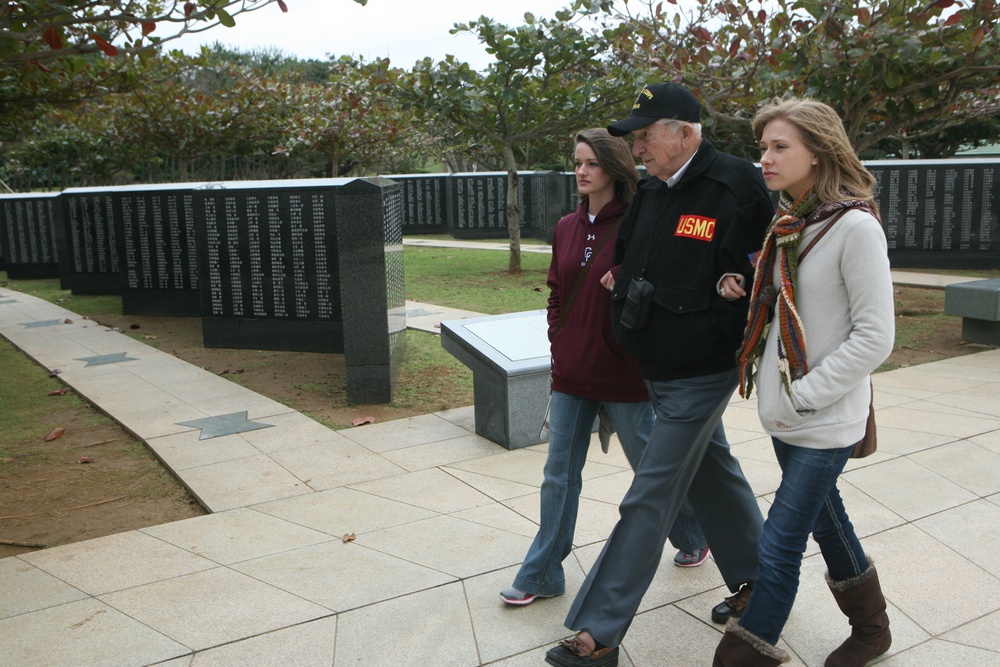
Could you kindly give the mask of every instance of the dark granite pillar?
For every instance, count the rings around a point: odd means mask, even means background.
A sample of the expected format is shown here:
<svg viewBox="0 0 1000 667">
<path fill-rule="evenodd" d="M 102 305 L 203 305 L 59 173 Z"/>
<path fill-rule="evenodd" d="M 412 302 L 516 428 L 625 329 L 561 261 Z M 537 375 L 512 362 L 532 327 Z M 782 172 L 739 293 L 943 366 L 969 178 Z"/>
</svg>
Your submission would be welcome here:
<svg viewBox="0 0 1000 667">
<path fill-rule="evenodd" d="M 401 185 L 385 178 L 356 179 L 338 189 L 335 196 L 344 346 L 348 400 L 361 403 L 389 403 L 392 397 L 392 390 L 405 349 L 405 305 L 402 244 L 403 198 Z"/>
</svg>

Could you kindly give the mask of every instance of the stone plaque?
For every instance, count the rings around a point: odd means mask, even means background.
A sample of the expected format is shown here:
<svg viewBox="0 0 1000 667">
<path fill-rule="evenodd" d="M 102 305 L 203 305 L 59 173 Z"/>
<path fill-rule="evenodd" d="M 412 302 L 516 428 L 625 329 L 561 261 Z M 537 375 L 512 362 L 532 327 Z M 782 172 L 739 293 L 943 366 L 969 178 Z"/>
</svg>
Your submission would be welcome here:
<svg viewBox="0 0 1000 667">
<path fill-rule="evenodd" d="M 334 189 L 346 182 L 345 178 L 308 181 L 270 181 L 221 183 L 211 189 L 195 191 L 193 211 L 199 243 L 199 280 L 204 343 L 208 347 L 324 352 L 343 352 L 343 344 L 333 198 Z"/>
<path fill-rule="evenodd" d="M 405 312 L 402 251 L 403 196 L 401 184 L 381 178 L 222 183 L 212 189 L 195 191 L 193 208 L 199 242 L 199 269 L 204 345 L 212 347 L 344 353 L 348 398 L 353 402 L 390 402 L 393 384 L 405 347 Z"/>
<path fill-rule="evenodd" d="M 402 193 L 403 233 L 410 234 L 444 233 L 448 231 L 448 202 L 447 190 L 451 182 L 446 174 L 406 174 L 385 177 L 402 184 Z"/>
<path fill-rule="evenodd" d="M 1000 227 L 997 222 L 1000 211 L 1000 160 L 976 159 L 950 159 L 944 160 L 873 161 L 864 163 L 876 178 L 876 196 L 887 241 L 890 259 L 894 267 L 930 267 L 995 268 L 1000 265 Z"/>
<path fill-rule="evenodd" d="M 14 279 L 54 278 L 59 276 L 59 262 L 57 240 L 57 231 L 60 221 L 59 193 L 0 194 L 0 256 L 4 260 L 8 277 Z"/>
<path fill-rule="evenodd" d="M 193 211 L 194 191 L 210 187 L 206 184 L 183 183 L 124 187 L 117 193 L 119 254 L 123 261 L 121 292 L 123 314 L 193 317 L 201 314 L 197 258 L 197 246 Z"/>
<path fill-rule="evenodd" d="M 117 235 L 115 198 L 121 187 L 72 188 L 64 190 L 61 196 L 66 251 L 60 254 L 68 263 L 69 287 L 74 294 L 105 295 L 118 295 L 121 291 L 121 265 Z"/>
</svg>

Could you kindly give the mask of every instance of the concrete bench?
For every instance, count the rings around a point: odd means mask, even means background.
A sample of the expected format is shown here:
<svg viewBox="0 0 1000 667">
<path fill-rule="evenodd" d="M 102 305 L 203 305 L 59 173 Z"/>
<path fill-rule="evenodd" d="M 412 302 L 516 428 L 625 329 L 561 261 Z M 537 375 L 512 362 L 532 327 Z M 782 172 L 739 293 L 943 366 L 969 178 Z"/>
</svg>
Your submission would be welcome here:
<svg viewBox="0 0 1000 667">
<path fill-rule="evenodd" d="M 962 317 L 962 337 L 964 341 L 1000 346 L 1000 278 L 950 284 L 946 286 L 945 303 L 945 314 Z"/>
<path fill-rule="evenodd" d="M 441 346 L 473 371 L 475 425 L 477 434 L 510 449 L 538 444 L 550 390 L 551 357 L 547 332 L 546 311 L 533 311 L 441 322 Z"/>
</svg>

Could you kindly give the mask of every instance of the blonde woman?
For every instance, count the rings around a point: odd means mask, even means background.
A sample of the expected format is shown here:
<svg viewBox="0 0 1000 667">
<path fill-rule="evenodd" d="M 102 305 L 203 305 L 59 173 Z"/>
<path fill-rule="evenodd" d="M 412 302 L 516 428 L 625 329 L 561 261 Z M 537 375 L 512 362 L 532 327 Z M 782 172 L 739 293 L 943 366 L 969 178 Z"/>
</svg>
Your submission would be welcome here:
<svg viewBox="0 0 1000 667">
<path fill-rule="evenodd" d="M 827 657 L 826 667 L 859 667 L 888 650 L 891 640 L 886 605 L 875 568 L 861 546 L 836 485 L 855 443 L 864 437 L 870 402 L 870 373 L 890 355 L 894 340 L 893 293 L 885 240 L 872 193 L 874 180 L 856 157 L 837 114 L 828 105 L 810 99 L 793 99 L 765 106 L 755 117 L 752 127 L 760 144 L 762 172 L 769 189 L 782 193 L 779 208 L 758 258 L 747 327 L 738 358 L 741 394 L 747 398 L 756 387 L 760 421 L 770 435 L 783 474 L 759 541 L 759 575 L 742 617 L 730 621 L 715 654 L 714 667 L 759 667 L 777 665 L 790 659 L 776 645 L 794 603 L 802 558 L 810 533 L 818 543 L 828 570 L 828 585 L 852 627 L 851 636 Z"/>
</svg>

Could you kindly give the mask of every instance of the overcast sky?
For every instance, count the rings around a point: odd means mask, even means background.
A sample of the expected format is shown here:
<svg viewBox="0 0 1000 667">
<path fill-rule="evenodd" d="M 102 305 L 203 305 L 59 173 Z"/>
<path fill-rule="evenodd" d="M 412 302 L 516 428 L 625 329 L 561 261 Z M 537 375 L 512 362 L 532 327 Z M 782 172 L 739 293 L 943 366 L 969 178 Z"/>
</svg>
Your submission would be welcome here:
<svg viewBox="0 0 1000 667">
<path fill-rule="evenodd" d="M 164 45 L 169 49 L 179 48 L 189 53 L 195 53 L 201 44 L 209 45 L 218 42 L 245 52 L 257 48 L 273 47 L 302 59 L 326 59 L 327 54 L 364 56 L 367 61 L 377 57 L 390 57 L 393 65 L 407 70 L 418 60 L 428 56 L 440 61 L 449 53 L 481 70 L 492 60 L 476 37 L 470 34 L 450 35 L 449 31 L 455 22 L 469 22 L 485 15 L 511 26 L 522 25 L 524 13 L 530 11 L 537 17 L 552 18 L 558 10 L 570 5 L 570 0 L 371 0 L 363 7 L 352 0 L 285 0 L 289 11 L 283 14 L 275 2 L 256 11 L 236 16 L 234 28 L 219 26 L 196 35 L 189 35 Z"/>
</svg>

